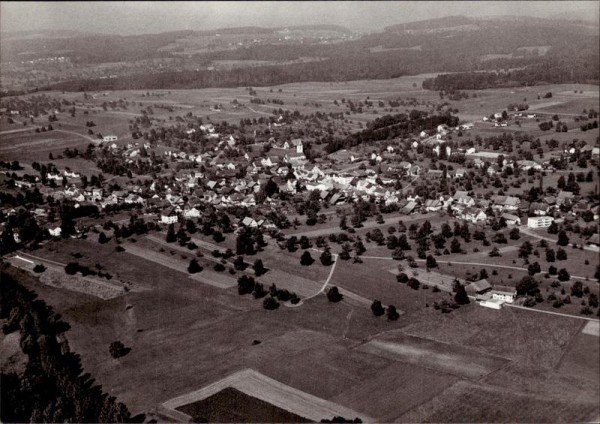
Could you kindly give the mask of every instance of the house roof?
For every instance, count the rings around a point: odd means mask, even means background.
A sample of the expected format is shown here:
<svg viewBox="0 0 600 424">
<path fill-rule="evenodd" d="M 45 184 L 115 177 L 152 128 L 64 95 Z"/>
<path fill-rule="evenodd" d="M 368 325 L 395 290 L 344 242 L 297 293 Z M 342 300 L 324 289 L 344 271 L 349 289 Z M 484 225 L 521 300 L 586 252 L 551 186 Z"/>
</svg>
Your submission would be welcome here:
<svg viewBox="0 0 600 424">
<path fill-rule="evenodd" d="M 468 290 L 471 290 L 476 292 L 480 292 L 488 290 L 492 288 L 491 284 L 485 279 L 484 279 L 470 283 L 467 287 Z"/>
</svg>

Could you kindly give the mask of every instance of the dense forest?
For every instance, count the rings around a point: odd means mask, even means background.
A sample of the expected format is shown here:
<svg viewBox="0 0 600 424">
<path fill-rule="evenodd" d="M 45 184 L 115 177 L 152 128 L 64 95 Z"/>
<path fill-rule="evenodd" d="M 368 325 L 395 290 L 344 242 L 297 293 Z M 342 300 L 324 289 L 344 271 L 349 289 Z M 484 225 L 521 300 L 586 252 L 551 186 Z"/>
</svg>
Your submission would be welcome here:
<svg viewBox="0 0 600 424">
<path fill-rule="evenodd" d="M 17 282 L 10 273 L 2 271 L 0 278 L 2 285 L 0 304 L 0 319 L 4 320 L 3 333 L 8 334 L 16 331 L 20 331 L 20 346 L 27 359 L 25 369 L 21 375 L 13 372 L 1 374 L 1 399 L 0 418 L 2 422 L 139 422 L 145 417 L 139 416 L 132 418 L 126 406 L 102 391 L 101 386 L 97 385 L 88 373 L 84 373 L 79 355 L 70 351 L 64 342 L 60 342 L 60 336 L 71 327 L 43 301 L 37 298 L 37 295 Z"/>
<path fill-rule="evenodd" d="M 520 69 L 504 72 L 471 72 L 448 74 L 441 74 L 434 78 L 426 79 L 422 84 L 424 89 L 450 92 L 467 89 L 476 90 L 480 89 L 525 86 L 548 83 L 583 83 L 598 84 L 599 77 L 598 68 L 598 56 L 586 60 L 582 58 L 578 60 L 567 62 L 568 61 L 545 62 L 529 66 L 524 69 Z"/>
</svg>

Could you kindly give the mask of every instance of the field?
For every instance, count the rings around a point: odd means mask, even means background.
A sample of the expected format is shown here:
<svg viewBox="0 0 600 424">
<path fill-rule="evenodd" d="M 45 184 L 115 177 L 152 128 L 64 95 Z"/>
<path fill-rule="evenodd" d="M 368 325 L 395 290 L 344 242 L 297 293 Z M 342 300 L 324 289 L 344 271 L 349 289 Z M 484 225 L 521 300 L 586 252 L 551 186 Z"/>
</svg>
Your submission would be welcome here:
<svg viewBox="0 0 600 424">
<path fill-rule="evenodd" d="M 225 388 L 219 392 L 205 399 L 177 408 L 191 417 L 197 416 L 201 416 L 213 422 L 311 422 L 300 416 L 291 413 L 232 388 Z"/>
<path fill-rule="evenodd" d="M 388 322 L 385 317 L 374 318 L 366 305 L 347 300 L 330 305 L 322 294 L 293 309 L 283 306 L 275 311 L 263 311 L 259 301 L 237 295 L 236 290 L 219 288 L 196 282 L 186 273 L 155 261 L 151 253 L 168 256 L 174 264 L 182 253 L 159 252 L 161 244 L 140 238 L 119 254 L 112 243 L 101 245 L 89 240 L 74 240 L 46 245 L 37 255 L 66 263 L 76 251 L 82 254 L 80 263 L 99 263 L 121 280 L 136 288 L 115 299 L 104 300 L 58 288 L 29 283 L 73 325 L 67 336 L 73 350 L 82 354 L 84 367 L 95 375 L 106 390 L 128 404 L 133 411 L 154 414 L 160 404 L 212 384 L 247 367 L 283 385 L 382 421 L 420 417 L 424 420 L 441 419 L 435 412 L 448 405 L 463 397 L 490 414 L 497 414 L 494 397 L 476 397 L 467 389 L 480 388 L 487 393 L 506 393 L 506 387 L 517 387 L 527 375 L 530 392 L 501 396 L 504 405 L 525 400 L 567 419 L 595 416 L 598 406 L 586 396 L 577 401 L 581 408 L 570 412 L 563 401 L 540 401 L 541 380 L 558 364 L 570 370 L 552 377 L 561 389 L 580 394 L 575 375 L 583 374 L 598 353 L 576 341 L 582 327 L 581 321 L 518 310 L 489 311 L 471 303 L 447 315 L 423 306 L 449 295 L 428 290 L 415 291 L 395 282 L 394 275 L 386 270 L 396 265 L 395 261 L 365 259 L 364 264 L 338 263 L 331 282 L 367 298 L 380 297 L 384 304 L 394 304 L 403 313 L 398 321 Z M 270 246 L 258 255 L 272 272 L 281 267 L 292 275 L 300 272 L 304 279 L 318 283 L 330 269 L 317 263 L 305 268 L 298 264 L 300 252 L 284 253 Z M 133 349 L 127 356 L 115 361 L 108 353 L 108 344 L 117 339 Z M 585 390 L 597 393 L 599 389 L 588 380 Z M 300 416 L 317 420 L 313 416 L 291 411 Z M 132 256 L 131 248 L 144 250 Z M 245 392 L 261 400 L 262 396 Z M 216 409 L 223 399 L 214 402 Z"/>
</svg>

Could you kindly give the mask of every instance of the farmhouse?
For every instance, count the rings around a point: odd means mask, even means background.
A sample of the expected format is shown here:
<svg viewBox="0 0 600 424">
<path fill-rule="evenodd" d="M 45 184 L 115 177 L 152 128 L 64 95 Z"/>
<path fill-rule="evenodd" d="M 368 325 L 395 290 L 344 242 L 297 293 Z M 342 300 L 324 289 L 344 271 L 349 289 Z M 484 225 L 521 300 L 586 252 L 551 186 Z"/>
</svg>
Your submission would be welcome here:
<svg viewBox="0 0 600 424">
<path fill-rule="evenodd" d="M 530 228 L 545 228 L 550 226 L 554 219 L 553 217 L 545 216 L 537 216 L 535 217 L 528 217 L 527 226 Z"/>
<path fill-rule="evenodd" d="M 495 286 L 490 292 L 492 299 L 495 299 L 510 303 L 513 303 L 516 297 L 516 289 L 511 287 L 503 286 Z"/>
</svg>

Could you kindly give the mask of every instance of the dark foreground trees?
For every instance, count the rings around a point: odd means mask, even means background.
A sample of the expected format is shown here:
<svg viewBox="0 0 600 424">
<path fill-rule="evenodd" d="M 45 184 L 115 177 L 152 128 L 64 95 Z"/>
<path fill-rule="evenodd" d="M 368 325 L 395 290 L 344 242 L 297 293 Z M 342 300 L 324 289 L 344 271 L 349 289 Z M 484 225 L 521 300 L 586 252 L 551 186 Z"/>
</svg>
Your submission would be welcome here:
<svg viewBox="0 0 600 424">
<path fill-rule="evenodd" d="M 83 373 L 80 356 L 66 349 L 58 336 L 69 329 L 69 325 L 60 319 L 46 303 L 38 299 L 36 294 L 20 285 L 10 274 L 3 272 L 0 278 L 2 282 L 2 295 L 0 299 L 0 319 L 6 320 L 1 330 L 6 334 L 20 330 L 22 351 L 27 355 L 27 364 L 22 374 L 1 373 L 0 421 L 5 422 L 120 422 L 143 421 L 142 416 L 132 418 L 126 406 L 102 391 L 88 373 Z"/>
</svg>

